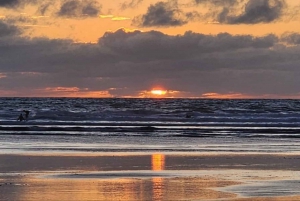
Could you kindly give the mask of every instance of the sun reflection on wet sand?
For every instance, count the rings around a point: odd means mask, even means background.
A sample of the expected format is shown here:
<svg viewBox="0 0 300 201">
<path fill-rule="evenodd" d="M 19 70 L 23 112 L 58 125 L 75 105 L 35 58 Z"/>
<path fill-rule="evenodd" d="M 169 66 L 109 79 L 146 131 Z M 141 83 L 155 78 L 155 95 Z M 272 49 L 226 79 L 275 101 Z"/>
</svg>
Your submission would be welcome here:
<svg viewBox="0 0 300 201">
<path fill-rule="evenodd" d="M 163 178 L 159 177 L 154 177 L 156 178 L 152 178 L 153 188 L 152 186 L 153 196 L 153 201 L 161 201 L 163 198 L 163 193 L 164 187 L 163 182 Z"/>
<path fill-rule="evenodd" d="M 165 169 L 165 155 L 158 153 L 154 153 L 156 154 L 152 154 L 151 160 L 152 168 L 153 171 L 161 171 Z"/>
<path fill-rule="evenodd" d="M 161 201 L 163 197 L 164 185 L 164 179 L 161 177 L 154 177 L 153 179 L 152 177 L 152 182 L 153 188 L 152 186 L 153 194 L 153 200 L 156 201 Z M 158 153 L 154 154 L 153 153 L 151 159 L 152 169 L 154 171 L 161 171 L 165 169 L 165 155 Z"/>
<path fill-rule="evenodd" d="M 22 177 L 17 180 L 8 185 L 2 185 L 0 188 L 0 200 L 29 201 L 38 201 L 42 200 L 53 201 L 80 201 L 108 201 L 112 200 L 125 201 L 141 201 L 145 200 L 154 201 L 173 200 L 171 201 L 182 200 L 215 200 L 220 199 L 230 201 L 298 201 L 300 197 L 286 197 L 270 198 L 266 197 L 262 198 L 239 198 L 233 193 L 219 191 L 214 188 L 235 184 L 228 181 L 216 180 L 213 178 L 208 177 L 198 178 L 193 177 L 163 178 L 141 179 L 137 178 L 111 179 L 64 179 L 50 178 L 46 179 L 40 178 Z"/>
</svg>

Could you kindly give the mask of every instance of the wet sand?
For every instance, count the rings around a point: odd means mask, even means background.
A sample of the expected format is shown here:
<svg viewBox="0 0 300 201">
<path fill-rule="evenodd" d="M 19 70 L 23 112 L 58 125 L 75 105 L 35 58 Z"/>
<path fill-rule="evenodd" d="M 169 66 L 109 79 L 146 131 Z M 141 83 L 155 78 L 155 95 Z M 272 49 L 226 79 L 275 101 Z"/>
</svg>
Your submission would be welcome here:
<svg viewBox="0 0 300 201">
<path fill-rule="evenodd" d="M 252 154 L 203 154 L 199 155 L 190 153 L 179 154 L 145 153 L 107 153 L 103 155 L 93 154 L 64 154 L 60 153 L 46 154 L 25 154 L 0 154 L 0 201 L 34 201 L 47 200 L 51 201 L 58 200 L 62 201 L 97 200 L 120 200 L 133 201 L 148 200 L 159 201 L 168 200 L 172 201 L 181 200 L 196 200 L 263 201 L 271 200 L 280 201 L 300 200 L 300 155 Z"/>
</svg>

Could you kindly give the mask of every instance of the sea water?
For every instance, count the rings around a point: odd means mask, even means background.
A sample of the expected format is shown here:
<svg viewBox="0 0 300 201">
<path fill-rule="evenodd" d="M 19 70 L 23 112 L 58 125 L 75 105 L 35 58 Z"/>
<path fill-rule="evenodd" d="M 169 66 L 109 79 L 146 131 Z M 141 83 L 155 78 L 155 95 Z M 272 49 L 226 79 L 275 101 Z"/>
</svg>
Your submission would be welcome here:
<svg viewBox="0 0 300 201">
<path fill-rule="evenodd" d="M 77 152 L 181 152 L 209 153 L 220 152 L 249 153 L 299 153 L 300 149 L 300 100 L 229 100 L 207 99 L 138 99 L 110 98 L 101 99 L 73 98 L 0 98 L 0 152 L 10 153 L 18 151 Z M 27 121 L 16 121 L 24 109 L 30 111 Z"/>
</svg>

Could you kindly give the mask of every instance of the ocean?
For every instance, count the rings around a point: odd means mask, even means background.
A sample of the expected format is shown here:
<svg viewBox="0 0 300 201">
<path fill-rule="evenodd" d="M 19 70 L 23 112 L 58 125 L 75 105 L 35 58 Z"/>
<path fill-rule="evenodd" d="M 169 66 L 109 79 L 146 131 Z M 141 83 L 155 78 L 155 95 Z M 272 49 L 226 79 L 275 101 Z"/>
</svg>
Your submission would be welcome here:
<svg viewBox="0 0 300 201">
<path fill-rule="evenodd" d="M 87 98 L 0 98 L 0 153 L 30 152 L 79 152 L 100 153 L 111 152 L 128 152 L 209 153 L 300 153 L 300 100 L 239 100 L 197 99 L 137 99 L 109 98 L 105 99 Z M 30 110 L 28 121 L 16 121 L 22 110 Z"/>
</svg>

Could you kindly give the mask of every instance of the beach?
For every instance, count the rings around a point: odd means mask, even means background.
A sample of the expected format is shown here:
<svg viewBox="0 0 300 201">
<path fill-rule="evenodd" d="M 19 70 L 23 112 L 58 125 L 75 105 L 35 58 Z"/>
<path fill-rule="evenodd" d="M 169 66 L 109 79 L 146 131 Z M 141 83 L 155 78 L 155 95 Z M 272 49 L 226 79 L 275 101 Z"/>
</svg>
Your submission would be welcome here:
<svg viewBox="0 0 300 201">
<path fill-rule="evenodd" d="M 272 154 L 206 154 L 184 153 L 179 154 L 145 153 L 109 153 L 101 154 L 97 153 L 93 154 L 82 153 L 72 154 L 61 153 L 9 154 L 0 154 L 0 164 L 0 200 L 32 201 L 45 200 L 75 201 L 80 200 L 151 200 L 155 201 L 168 200 L 226 200 L 230 201 L 247 200 L 299 200 L 300 196 L 297 196 L 300 179 L 299 169 L 300 165 L 300 155 Z"/>
</svg>

